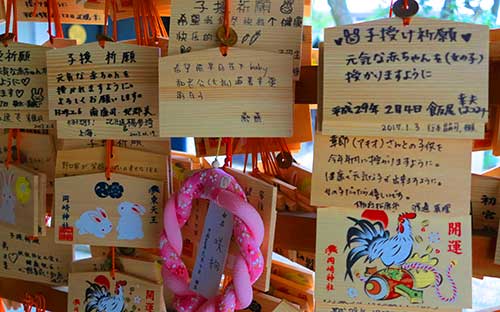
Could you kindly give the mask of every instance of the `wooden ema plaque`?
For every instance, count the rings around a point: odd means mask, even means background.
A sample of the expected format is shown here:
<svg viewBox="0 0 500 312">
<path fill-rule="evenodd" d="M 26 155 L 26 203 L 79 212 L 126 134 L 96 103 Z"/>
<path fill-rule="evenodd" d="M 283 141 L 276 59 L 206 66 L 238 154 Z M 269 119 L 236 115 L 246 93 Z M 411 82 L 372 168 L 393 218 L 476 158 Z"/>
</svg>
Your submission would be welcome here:
<svg viewBox="0 0 500 312">
<path fill-rule="evenodd" d="M 0 229 L 0 241 L 2 245 L 0 249 L 0 256 L 2 260 L 2 264 L 0 267 L 0 276 L 54 285 L 66 285 L 68 278 L 68 271 L 71 265 L 72 259 L 72 246 L 56 244 L 54 241 L 54 230 L 48 227 L 46 237 L 38 237 L 31 239 L 28 235 L 2 227 Z"/>
<path fill-rule="evenodd" d="M 143 139 L 121 140 L 114 140 L 114 146 L 124 148 L 165 155 L 169 156 L 171 151 L 170 148 L 170 140 L 165 138 L 154 140 L 149 140 L 142 138 Z M 101 147 L 106 145 L 106 140 L 98 140 L 64 139 L 59 139 L 57 145 L 57 149 L 60 150 L 83 149 L 88 148 Z"/>
<path fill-rule="evenodd" d="M 85 311 L 130 312 L 134 311 L 153 312 L 165 312 L 165 305 L 163 297 L 163 285 L 145 280 L 121 273 L 117 272 L 113 278 L 110 272 L 88 272 L 86 273 L 70 273 L 69 278 L 68 305 L 68 311 Z"/>
<path fill-rule="evenodd" d="M 162 181 L 150 180 L 113 173 L 109 182 L 102 173 L 70 177 L 57 178 L 55 184 L 55 218 L 56 242 L 66 244 L 87 244 L 99 246 L 107 246 L 145 248 L 157 248 L 163 226 L 162 221 L 164 191 Z"/>
<path fill-rule="evenodd" d="M 0 189 L 1 193 L 0 202 L 0 226 L 21 232 L 28 235 L 38 235 L 40 201 L 39 176 L 30 171 L 18 166 L 12 165 L 7 169 L 4 164 L 0 164 Z"/>
<path fill-rule="evenodd" d="M 133 137 L 158 136 L 158 66 L 159 52 L 157 48 L 106 42 L 104 49 L 97 43 L 92 43 L 50 51 L 47 56 L 49 99 L 50 99 L 49 110 L 50 118 L 58 121 L 58 138 L 103 139 L 121 139 Z"/>
<path fill-rule="evenodd" d="M 51 49 L 39 46 L 27 44 L 10 42 L 8 46 L 0 45 L 0 60 L 2 63 L 2 69 L 0 73 L 0 123 L 3 128 L 30 129 L 48 129 L 53 128 L 53 123 L 49 121 L 48 114 L 47 87 L 47 76 L 46 53 Z"/>
<path fill-rule="evenodd" d="M 500 179 L 498 178 L 474 174 L 471 175 L 471 197 L 472 221 L 472 230 L 487 234 L 495 235 L 498 229 L 498 225 L 500 221 L 500 212 L 499 207 L 500 203 L 499 199 L 500 183 Z"/>
<path fill-rule="evenodd" d="M 165 181 L 169 181 L 169 163 L 168 156 L 123 148 L 117 147 L 113 147 L 113 155 L 111 164 L 112 172 L 154 180 Z M 103 172 L 105 169 L 106 147 L 96 147 L 94 148 L 58 151 L 55 173 L 57 177 L 82 175 Z"/>
<path fill-rule="evenodd" d="M 289 66 L 296 80 L 300 77 L 302 25 L 304 6 L 304 0 L 250 0 L 248 1 L 240 1 L 233 4 L 231 10 L 231 26 L 237 33 L 237 42 L 235 47 L 254 51 L 262 51 L 290 55 L 293 59 L 293 67 Z M 179 0 L 172 0 L 172 8 L 169 50 L 169 55 L 173 55 L 219 47 L 220 43 L 217 38 L 217 30 L 223 24 L 224 6 L 224 1 L 214 0 L 207 0 L 202 2 Z"/>
<path fill-rule="evenodd" d="M 410 26 L 404 26 L 401 19 L 396 18 L 325 29 L 322 113 L 322 133 L 328 134 L 368 136 L 460 138 L 483 138 L 485 124 L 488 119 L 488 77 L 489 55 L 489 32 L 487 26 L 452 22 L 434 19 L 412 18 Z"/>
<path fill-rule="evenodd" d="M 336 206 L 363 209 L 379 209 L 389 211 L 413 211 L 417 212 L 450 215 L 468 215 L 470 210 L 470 169 L 472 144 L 470 140 L 445 140 L 398 138 L 386 138 L 326 135 L 317 134 L 315 138 L 313 175 L 311 191 L 311 205 L 320 206 Z"/>
<path fill-rule="evenodd" d="M 435 309 L 470 308 L 472 304 L 471 228 L 470 223 L 470 216 L 450 217 L 434 216 L 430 218 L 425 214 L 410 212 L 394 213 L 377 210 L 359 210 L 338 208 L 318 209 L 317 227 L 315 293 L 318 308 L 333 308 L 338 304 L 361 305 L 365 304 L 376 305 L 381 309 L 388 307 Z"/>
<path fill-rule="evenodd" d="M 84 1 L 74 0 L 57 0 L 57 3 L 62 23 L 71 24 L 79 24 L 102 25 L 104 20 L 104 14 L 103 10 L 88 9 L 84 7 Z M 17 3 L 17 15 L 19 21 L 38 22 L 47 22 L 48 15 L 47 8 L 47 1 L 38 0 L 15 0 Z M 36 1 L 38 1 L 36 15 L 33 17 L 34 8 Z"/>
<path fill-rule="evenodd" d="M 165 137 L 191 136 L 196 137 L 275 137 L 288 137 L 292 136 L 293 120 L 293 99 L 292 76 L 289 72 L 291 65 L 291 57 L 274 53 L 231 48 L 227 56 L 222 56 L 220 49 L 212 49 L 167 57 L 160 60 L 160 136 Z"/>
<path fill-rule="evenodd" d="M 261 216 L 264 223 L 264 241 L 261 247 L 261 251 L 263 255 L 265 264 L 264 270 L 261 276 L 254 285 L 254 288 L 263 291 L 269 291 L 271 273 L 272 257 L 272 249 L 274 242 L 274 232 L 276 221 L 276 204 L 277 190 L 274 186 L 236 170 L 228 168 L 227 172 L 233 176 L 245 191 L 248 201 L 256 210 Z M 193 206 L 192 215 L 182 230 L 184 239 L 183 256 L 189 267 L 193 267 L 196 259 L 196 252 L 200 243 L 204 224 L 208 208 L 208 201 L 197 200 Z M 239 254 L 239 249 L 233 242 L 230 247 L 230 254 L 228 255 L 226 267 L 231 269 L 234 264 L 234 255 Z"/>
</svg>

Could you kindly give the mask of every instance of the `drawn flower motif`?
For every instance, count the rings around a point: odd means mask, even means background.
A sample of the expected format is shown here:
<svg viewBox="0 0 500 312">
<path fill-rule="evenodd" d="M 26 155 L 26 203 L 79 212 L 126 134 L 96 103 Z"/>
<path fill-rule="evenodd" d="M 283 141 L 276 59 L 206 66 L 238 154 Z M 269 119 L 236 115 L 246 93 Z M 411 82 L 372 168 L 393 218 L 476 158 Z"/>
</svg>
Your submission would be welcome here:
<svg viewBox="0 0 500 312">
<path fill-rule="evenodd" d="M 138 305 L 141 303 L 141 297 L 139 296 L 135 296 L 134 299 L 134 303 Z"/>
<path fill-rule="evenodd" d="M 109 195 L 112 198 L 117 199 L 122 197 L 124 191 L 124 187 L 120 184 L 117 182 L 113 182 L 109 187 L 108 189 Z"/>
<path fill-rule="evenodd" d="M 429 232 L 429 236 L 428 238 L 430 243 L 438 243 L 440 240 L 440 233 L 438 232 L 431 232 L 430 234 Z"/>
<path fill-rule="evenodd" d="M 97 183 L 94 189 L 95 192 L 98 197 L 102 198 L 106 198 L 109 194 L 109 185 L 105 182 L 101 182 Z"/>
<path fill-rule="evenodd" d="M 350 298 L 354 298 L 353 299 L 358 297 L 358 290 L 354 288 L 348 288 L 347 293 Z"/>
<path fill-rule="evenodd" d="M 17 178 L 15 186 L 17 199 L 23 204 L 25 204 L 30 200 L 31 196 L 31 191 L 30 184 L 27 178 L 25 177 L 21 176 Z"/>
</svg>

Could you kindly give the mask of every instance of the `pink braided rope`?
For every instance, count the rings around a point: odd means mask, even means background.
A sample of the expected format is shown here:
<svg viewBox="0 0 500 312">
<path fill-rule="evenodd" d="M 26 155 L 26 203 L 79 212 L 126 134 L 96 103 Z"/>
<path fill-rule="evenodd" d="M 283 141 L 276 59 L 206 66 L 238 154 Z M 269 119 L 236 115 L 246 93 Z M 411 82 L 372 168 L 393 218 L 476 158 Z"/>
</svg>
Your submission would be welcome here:
<svg viewBox="0 0 500 312">
<path fill-rule="evenodd" d="M 160 243 L 160 249 L 164 261 L 162 272 L 166 286 L 175 294 L 175 308 L 180 312 L 202 311 L 219 312 L 231 312 L 237 309 L 243 309 L 250 305 L 253 298 L 252 285 L 261 275 L 264 265 L 263 257 L 260 249 L 264 236 L 264 227 L 261 217 L 251 205 L 247 203 L 245 193 L 233 177 L 220 169 L 208 169 L 197 173 L 187 179 L 177 195 L 172 196 L 166 204 L 164 214 L 164 230 Z M 236 256 L 232 272 L 232 281 L 221 294 L 215 298 L 205 298 L 189 289 L 189 273 L 181 258 L 183 240 L 182 239 L 181 229 L 190 217 L 192 206 L 192 201 L 197 198 L 201 198 L 213 201 L 234 215 L 233 235 L 241 253 Z"/>
<path fill-rule="evenodd" d="M 414 269 L 415 270 L 420 270 L 431 271 L 435 276 L 435 281 L 434 286 L 436 295 L 442 302 L 451 303 L 455 302 L 457 298 L 458 294 L 458 290 L 457 285 L 451 274 L 451 269 L 455 266 L 455 262 L 452 261 L 447 267 L 446 276 L 448 282 L 451 284 L 452 294 L 449 298 L 444 296 L 441 291 L 440 286 L 442 279 L 440 274 L 438 270 L 433 266 L 426 264 L 416 262 L 405 264 L 401 268 L 408 270 Z"/>
</svg>

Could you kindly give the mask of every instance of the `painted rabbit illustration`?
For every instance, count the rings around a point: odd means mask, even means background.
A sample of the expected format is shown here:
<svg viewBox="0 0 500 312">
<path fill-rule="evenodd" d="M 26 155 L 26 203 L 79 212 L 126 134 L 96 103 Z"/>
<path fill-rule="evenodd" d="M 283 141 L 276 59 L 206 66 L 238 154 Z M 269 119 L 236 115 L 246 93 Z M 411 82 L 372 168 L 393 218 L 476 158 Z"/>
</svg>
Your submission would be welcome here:
<svg viewBox="0 0 500 312">
<path fill-rule="evenodd" d="M 117 227 L 118 235 L 118 239 L 126 240 L 130 240 L 141 239 L 144 237 L 142 221 L 141 216 L 145 214 L 146 210 L 142 205 L 135 204 L 128 202 L 122 202 L 118 207 L 118 211 L 120 215 L 120 219 Z"/>
<path fill-rule="evenodd" d="M 0 181 L 1 179 L 0 190 L 1 194 L 0 201 L 0 221 L 2 221 L 11 224 L 15 224 L 16 222 L 15 211 L 14 211 L 16 203 L 16 198 L 13 193 L 12 190 L 14 178 L 14 174 L 10 172 L 6 171 L 2 171 L 0 174 Z"/>
<path fill-rule="evenodd" d="M 108 218 L 105 210 L 101 208 L 97 208 L 96 210 L 90 210 L 83 213 L 80 217 L 75 223 L 75 225 L 79 231 L 79 235 L 90 234 L 95 236 L 99 238 L 104 238 L 107 234 L 111 232 L 113 227 L 111 222 Z"/>
</svg>

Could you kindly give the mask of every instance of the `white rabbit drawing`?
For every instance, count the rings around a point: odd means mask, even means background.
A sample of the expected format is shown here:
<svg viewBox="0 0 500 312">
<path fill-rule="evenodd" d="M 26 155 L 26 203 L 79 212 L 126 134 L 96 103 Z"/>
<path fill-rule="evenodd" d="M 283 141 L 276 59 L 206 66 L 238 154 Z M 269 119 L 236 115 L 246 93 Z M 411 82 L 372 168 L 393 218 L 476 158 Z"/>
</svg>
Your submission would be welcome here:
<svg viewBox="0 0 500 312">
<path fill-rule="evenodd" d="M 14 211 L 16 203 L 16 198 L 12 191 L 14 177 L 13 173 L 6 171 L 2 171 L 0 174 L 0 178 L 1 182 L 0 189 L 1 194 L 0 201 L 0 221 L 2 221 L 11 224 L 15 224 L 16 220 L 15 211 Z"/>
<path fill-rule="evenodd" d="M 97 208 L 96 210 L 90 210 L 83 213 L 80 217 L 75 223 L 75 225 L 79 231 L 79 235 L 88 234 L 94 235 L 99 238 L 104 238 L 107 234 L 111 232 L 113 226 L 107 216 L 105 210 L 101 208 Z"/>
<path fill-rule="evenodd" d="M 145 214 L 146 210 L 142 205 L 135 204 L 128 202 L 122 202 L 118 207 L 118 211 L 120 215 L 120 219 L 117 227 L 118 235 L 118 239 L 123 240 L 130 240 L 141 239 L 144 237 L 142 221 L 141 216 Z"/>
</svg>

